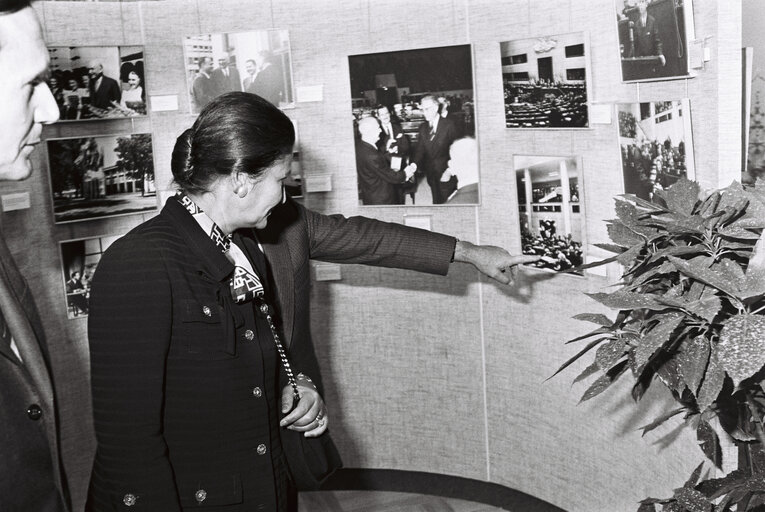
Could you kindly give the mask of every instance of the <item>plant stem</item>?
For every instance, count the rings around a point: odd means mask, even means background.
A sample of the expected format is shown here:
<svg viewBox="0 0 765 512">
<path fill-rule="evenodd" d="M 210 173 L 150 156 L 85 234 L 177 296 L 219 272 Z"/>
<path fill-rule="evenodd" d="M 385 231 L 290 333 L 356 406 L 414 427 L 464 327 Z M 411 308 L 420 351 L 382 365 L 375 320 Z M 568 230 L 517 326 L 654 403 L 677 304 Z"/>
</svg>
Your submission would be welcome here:
<svg viewBox="0 0 765 512">
<path fill-rule="evenodd" d="M 756 435 L 762 446 L 765 447 L 765 429 L 763 425 L 762 418 L 759 414 L 757 409 L 757 405 L 752 397 L 751 392 L 746 392 L 746 398 L 749 409 L 750 410 L 755 421 L 755 429 Z"/>
</svg>

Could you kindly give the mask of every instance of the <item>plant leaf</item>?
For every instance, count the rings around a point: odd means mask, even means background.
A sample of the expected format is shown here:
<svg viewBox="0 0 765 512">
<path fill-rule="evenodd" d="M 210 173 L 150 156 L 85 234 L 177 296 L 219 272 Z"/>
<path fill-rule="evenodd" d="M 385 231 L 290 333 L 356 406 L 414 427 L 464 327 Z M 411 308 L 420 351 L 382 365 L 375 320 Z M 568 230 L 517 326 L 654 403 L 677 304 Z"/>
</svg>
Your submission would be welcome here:
<svg viewBox="0 0 765 512">
<path fill-rule="evenodd" d="M 621 246 L 615 244 L 597 243 L 596 244 L 592 244 L 599 248 L 606 250 L 610 252 L 618 253 L 623 253 L 625 250 L 625 248 Z"/>
<path fill-rule="evenodd" d="M 683 318 L 682 314 L 672 312 L 663 316 L 663 320 L 652 329 L 642 336 L 637 347 L 635 349 L 635 362 L 638 374 L 642 373 L 645 366 L 653 357 L 660 348 L 669 340 L 672 333 L 678 326 L 682 322 Z"/>
<path fill-rule="evenodd" d="M 682 344 L 675 357 L 678 363 L 678 369 L 690 391 L 696 396 L 700 385 L 704 377 L 710 354 L 710 349 L 709 342 L 702 336 L 685 340 Z"/>
<path fill-rule="evenodd" d="M 569 359 L 558 368 L 555 373 L 546 379 L 547 380 L 552 378 L 563 370 L 569 366 L 590 350 L 595 346 L 599 344 L 603 341 L 610 338 L 599 338 L 592 341 L 581 350 L 575 355 Z"/>
<path fill-rule="evenodd" d="M 583 335 L 579 336 L 565 342 L 567 344 L 586 339 L 593 336 L 610 333 L 612 329 L 608 328 L 602 327 Z"/>
<path fill-rule="evenodd" d="M 589 366 L 579 375 L 575 378 L 573 382 L 576 383 L 600 371 L 600 367 L 598 366 L 597 362 L 594 362 Z"/>
<path fill-rule="evenodd" d="M 656 419 L 652 422 L 640 428 L 642 431 L 641 437 L 653 430 L 665 422 L 669 419 L 683 412 L 685 408 L 677 408 L 663 415 Z"/>
<path fill-rule="evenodd" d="M 699 443 L 702 450 L 709 460 L 712 461 L 717 468 L 722 469 L 722 450 L 720 442 L 716 432 L 714 430 L 707 421 L 700 421 L 696 432 Z"/>
<path fill-rule="evenodd" d="M 595 360 L 599 367 L 605 371 L 606 370 L 612 367 L 624 356 L 625 352 L 626 340 L 622 337 L 611 339 L 607 344 L 599 346 L 596 352 Z"/>
<path fill-rule="evenodd" d="M 717 230 L 719 235 L 727 238 L 732 238 L 742 240 L 757 240 L 761 236 L 750 230 L 742 227 L 734 226 L 729 226 L 722 229 Z"/>
<path fill-rule="evenodd" d="M 709 268 L 708 263 L 708 258 L 696 258 L 686 261 L 670 255 L 668 258 L 676 268 L 685 274 L 706 284 L 714 287 L 732 296 L 737 296 L 738 288 L 735 283 L 728 282 L 717 273 Z"/>
<path fill-rule="evenodd" d="M 595 380 L 586 391 L 580 400 L 580 403 L 590 399 L 601 393 L 606 389 L 622 375 L 627 368 L 627 361 L 622 361 L 613 368 L 612 368 L 604 375 Z"/>
<path fill-rule="evenodd" d="M 691 488 L 695 487 L 701 475 L 702 470 L 704 465 L 704 461 L 698 465 L 684 485 L 687 488 Z"/>
<path fill-rule="evenodd" d="M 682 178 L 666 189 L 658 191 L 658 195 L 662 197 L 666 203 L 669 210 L 688 216 L 692 214 L 699 198 L 700 188 L 696 182 Z"/>
<path fill-rule="evenodd" d="M 607 231 L 610 238 L 615 244 L 628 248 L 637 244 L 641 244 L 645 242 L 645 238 L 634 231 L 627 226 L 618 221 L 612 221 L 607 226 Z"/>
<path fill-rule="evenodd" d="M 720 362 L 725 370 L 731 377 L 736 386 L 759 371 L 765 364 L 765 316 L 760 315 L 740 314 L 729 318 L 720 333 L 720 340 L 718 344 L 718 353 Z"/>
<path fill-rule="evenodd" d="M 604 293 L 587 293 L 588 296 L 608 307 L 614 309 L 643 309 L 660 310 L 667 309 L 666 305 L 659 302 L 653 295 L 619 290 L 610 294 Z"/>
<path fill-rule="evenodd" d="M 697 396 L 697 403 L 699 407 L 699 411 L 703 412 L 712 405 L 719 395 L 723 387 L 725 376 L 724 370 L 718 361 L 717 350 L 711 350 L 709 361 L 707 368 L 701 387 Z"/>
<path fill-rule="evenodd" d="M 677 490 L 674 496 L 677 500 L 678 504 L 687 512 L 712 512 L 713 508 L 713 503 L 706 498 L 702 493 L 696 490 L 683 487 L 682 489 Z"/>
<path fill-rule="evenodd" d="M 765 230 L 760 236 L 748 263 L 744 283 L 742 287 L 742 298 L 748 298 L 765 294 Z"/>
<path fill-rule="evenodd" d="M 587 321 L 606 327 L 610 327 L 614 324 L 608 317 L 602 314 L 598 314 L 582 313 L 571 317 L 577 320 Z"/>
</svg>

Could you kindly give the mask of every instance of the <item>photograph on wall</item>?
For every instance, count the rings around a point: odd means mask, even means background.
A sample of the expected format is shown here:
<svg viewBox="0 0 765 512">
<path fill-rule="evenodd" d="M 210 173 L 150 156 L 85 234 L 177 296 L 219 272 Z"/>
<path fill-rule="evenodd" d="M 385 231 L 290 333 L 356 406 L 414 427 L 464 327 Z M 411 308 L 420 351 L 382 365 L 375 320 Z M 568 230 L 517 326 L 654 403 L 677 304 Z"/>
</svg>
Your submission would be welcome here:
<svg viewBox="0 0 765 512">
<path fill-rule="evenodd" d="M 138 213 L 156 210 L 157 206 L 151 133 L 76 138 L 50 139 L 46 141 L 49 163 L 49 170 L 55 222 L 63 223 Z"/>
<path fill-rule="evenodd" d="M 512 160 L 516 175 L 519 215 L 522 249 L 523 254 L 540 256 L 542 258 L 528 266 L 555 271 L 564 271 L 583 264 L 584 226 L 584 202 L 582 198 L 582 173 L 581 158 L 577 156 L 553 156 L 515 155 Z"/>
<path fill-rule="evenodd" d="M 94 273 L 104 251 L 116 240 L 123 235 L 105 236 L 63 241 L 59 243 L 60 248 L 62 275 L 65 292 L 65 301 L 68 319 L 80 318 L 88 315 L 91 281 Z"/>
<path fill-rule="evenodd" d="M 589 126 L 588 111 L 589 49 L 585 32 L 577 32 L 565 34 L 509 41 L 500 43 L 506 127 L 511 128 L 585 128 Z"/>
<path fill-rule="evenodd" d="M 689 77 L 690 73 L 688 43 L 694 39 L 693 10 L 692 0 L 615 0 L 619 48 L 621 63 L 622 81 L 627 82 L 661 80 Z"/>
<path fill-rule="evenodd" d="M 303 184 L 302 167 L 300 159 L 300 142 L 298 126 L 298 122 L 291 118 L 295 133 L 295 140 L 292 157 L 290 173 L 286 178 L 284 182 L 284 186 L 287 193 L 289 195 L 294 199 L 302 200 L 303 196 Z"/>
<path fill-rule="evenodd" d="M 744 48 L 743 55 L 743 86 L 742 153 L 742 184 L 754 186 L 755 182 L 765 180 L 765 32 L 762 27 L 765 22 L 765 11 L 761 0 L 742 0 L 742 44 Z"/>
<path fill-rule="evenodd" d="M 110 46 L 79 46 L 77 47 L 49 47 L 50 69 L 48 84 L 59 108 L 60 121 L 72 121 L 147 116 L 146 86 L 144 76 L 144 47 L 126 46 L 122 47 Z"/>
<path fill-rule="evenodd" d="M 695 175 L 689 100 L 681 100 L 622 104 L 617 104 L 619 138 L 624 187 L 624 192 L 652 202 L 657 191 L 667 188 L 681 178 L 695 179 Z"/>
<path fill-rule="evenodd" d="M 396 51 L 349 56 L 352 120 L 354 129 L 359 205 L 397 205 L 417 206 L 478 204 L 478 156 L 477 152 L 472 54 L 470 44 L 444 47 Z"/>
<path fill-rule="evenodd" d="M 287 30 L 260 30 L 247 32 L 208 34 L 188 37 L 183 40 L 185 66 L 192 113 L 199 113 L 204 106 L 217 96 L 230 91 L 241 91 L 255 93 L 281 108 L 295 107 L 289 34 Z"/>
</svg>

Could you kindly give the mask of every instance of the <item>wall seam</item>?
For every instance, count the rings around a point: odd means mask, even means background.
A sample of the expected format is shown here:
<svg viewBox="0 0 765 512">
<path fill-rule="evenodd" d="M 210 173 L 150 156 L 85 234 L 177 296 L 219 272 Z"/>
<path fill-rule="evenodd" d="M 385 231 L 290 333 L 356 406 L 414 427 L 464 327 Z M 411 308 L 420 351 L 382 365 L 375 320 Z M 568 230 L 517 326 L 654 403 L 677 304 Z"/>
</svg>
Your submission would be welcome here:
<svg viewBox="0 0 765 512">
<path fill-rule="evenodd" d="M 486 357 L 486 344 L 483 299 L 483 285 L 484 279 L 481 277 L 478 282 L 479 318 L 480 319 L 479 326 L 481 349 L 481 367 L 483 402 L 483 414 L 485 449 L 486 471 L 486 481 L 491 481 L 491 467 L 488 416 L 488 397 L 487 380 Z M 480 244 L 480 223 L 478 206 L 474 208 L 475 220 L 475 235 L 476 243 Z"/>
</svg>

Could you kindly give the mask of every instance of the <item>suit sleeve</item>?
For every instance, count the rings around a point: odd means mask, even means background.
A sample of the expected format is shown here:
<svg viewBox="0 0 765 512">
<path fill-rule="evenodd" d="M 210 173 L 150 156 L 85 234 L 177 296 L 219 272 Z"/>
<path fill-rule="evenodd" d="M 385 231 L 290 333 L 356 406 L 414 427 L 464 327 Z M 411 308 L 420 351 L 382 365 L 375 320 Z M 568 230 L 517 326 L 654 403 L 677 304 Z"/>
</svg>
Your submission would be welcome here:
<svg viewBox="0 0 765 512">
<path fill-rule="evenodd" d="M 131 496 L 135 497 L 135 511 L 176 512 L 180 509 L 173 471 L 169 462 L 162 424 L 164 373 L 171 331 L 171 287 L 160 249 L 147 238 L 130 235 L 114 243 L 101 259 L 92 283 L 88 323 L 94 422 L 97 444 L 97 452 L 92 475 L 90 497 L 93 511 L 121 509 Z"/>
<path fill-rule="evenodd" d="M 390 167 L 390 157 L 376 151 L 372 158 L 367 160 L 366 164 L 374 175 L 387 182 L 394 184 L 398 184 L 402 183 L 406 180 L 406 176 L 403 171 L 395 170 Z"/>
<path fill-rule="evenodd" d="M 456 242 L 455 237 L 393 223 L 384 222 L 359 216 L 347 218 L 341 215 L 323 215 L 300 207 L 305 215 L 310 247 L 310 258 L 337 263 L 351 263 L 405 269 L 434 274 L 446 275 L 453 255 Z"/>
</svg>

